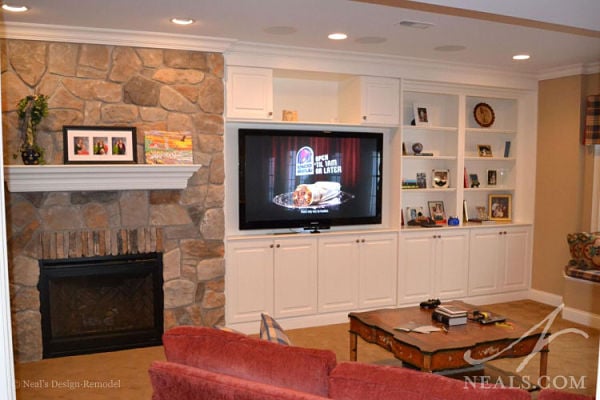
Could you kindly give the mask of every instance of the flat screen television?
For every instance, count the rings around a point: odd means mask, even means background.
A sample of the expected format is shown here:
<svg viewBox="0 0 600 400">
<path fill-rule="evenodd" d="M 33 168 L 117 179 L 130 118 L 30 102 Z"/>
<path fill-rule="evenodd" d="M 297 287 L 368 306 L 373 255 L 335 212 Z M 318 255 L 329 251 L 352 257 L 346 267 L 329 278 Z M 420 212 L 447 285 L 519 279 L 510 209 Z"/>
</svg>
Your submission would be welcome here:
<svg viewBox="0 0 600 400">
<path fill-rule="evenodd" d="M 239 129 L 239 226 L 241 230 L 252 229 L 300 228 L 318 230 L 340 225 L 380 224 L 382 219 L 382 175 L 383 133 L 269 129 Z"/>
</svg>

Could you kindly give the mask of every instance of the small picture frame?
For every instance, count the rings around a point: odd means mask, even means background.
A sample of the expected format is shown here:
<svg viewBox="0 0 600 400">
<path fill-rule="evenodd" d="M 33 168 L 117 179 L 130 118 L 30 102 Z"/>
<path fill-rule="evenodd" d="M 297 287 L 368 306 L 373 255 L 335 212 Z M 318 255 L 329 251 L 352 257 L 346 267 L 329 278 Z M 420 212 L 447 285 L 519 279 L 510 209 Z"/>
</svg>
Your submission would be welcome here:
<svg viewBox="0 0 600 400">
<path fill-rule="evenodd" d="M 133 163 L 137 163 L 137 158 L 136 127 L 102 126 L 63 126 L 63 146 L 64 158 L 63 163 L 68 164 L 110 164 Z"/>
<path fill-rule="evenodd" d="M 445 188 L 449 188 L 449 184 L 450 176 L 448 169 L 432 169 L 432 187 L 440 189 Z"/>
<path fill-rule="evenodd" d="M 493 187 L 498 185 L 498 171 L 494 169 L 489 169 L 491 170 L 487 170 L 487 186 Z"/>
<path fill-rule="evenodd" d="M 487 144 L 479 144 L 477 145 L 478 149 L 478 153 L 479 157 L 493 157 L 491 145 Z"/>
<path fill-rule="evenodd" d="M 425 216 L 423 212 L 423 207 L 414 207 L 408 206 L 410 207 L 406 207 L 406 218 L 404 218 L 408 221 L 417 221 L 421 220 L 425 218 Z"/>
<path fill-rule="evenodd" d="M 415 103 L 413 106 L 414 120 L 416 126 L 431 126 L 430 118 L 427 105 Z"/>
<path fill-rule="evenodd" d="M 432 220 L 437 223 L 442 223 L 446 221 L 446 216 L 443 201 L 428 201 L 429 215 Z"/>
<path fill-rule="evenodd" d="M 470 174 L 469 175 L 469 186 L 472 188 L 479 188 L 480 186 L 480 182 L 478 176 L 478 174 L 474 173 Z"/>
<path fill-rule="evenodd" d="M 512 195 L 508 194 L 490 194 L 488 197 L 488 216 L 490 220 L 499 221 L 512 221 Z"/>
<path fill-rule="evenodd" d="M 416 175 L 417 188 L 423 189 L 427 188 L 427 182 L 426 173 L 424 172 L 417 172 Z"/>
</svg>

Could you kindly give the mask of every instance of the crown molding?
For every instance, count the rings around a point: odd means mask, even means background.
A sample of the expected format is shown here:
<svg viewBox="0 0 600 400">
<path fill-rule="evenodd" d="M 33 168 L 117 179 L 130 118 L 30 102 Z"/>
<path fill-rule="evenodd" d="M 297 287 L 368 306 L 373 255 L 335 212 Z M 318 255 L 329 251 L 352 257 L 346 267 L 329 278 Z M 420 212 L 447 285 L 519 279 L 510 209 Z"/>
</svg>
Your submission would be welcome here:
<svg viewBox="0 0 600 400">
<path fill-rule="evenodd" d="M 556 68 L 547 70 L 538 75 L 539 80 L 546 80 L 578 75 L 585 75 L 589 74 L 600 73 L 600 61 L 595 63 L 585 64 L 575 64 Z"/>
<path fill-rule="evenodd" d="M 322 72 L 332 72 L 344 74 L 357 74 L 390 77 L 405 77 L 413 80 L 433 81 L 484 86 L 517 88 L 537 90 L 537 78 L 536 74 L 517 73 L 487 66 L 387 55 L 373 53 L 369 54 L 298 47 L 272 45 L 259 43 L 238 41 L 231 46 L 225 54 L 227 65 L 251 66 L 280 69 L 289 69 Z"/>
<path fill-rule="evenodd" d="M 81 27 L 7 22 L 1 22 L 0 27 L 0 39 L 15 39 L 64 42 L 127 46 L 200 51 L 224 53 L 236 40 L 232 39 L 161 33 L 141 31 L 105 29 Z"/>
</svg>

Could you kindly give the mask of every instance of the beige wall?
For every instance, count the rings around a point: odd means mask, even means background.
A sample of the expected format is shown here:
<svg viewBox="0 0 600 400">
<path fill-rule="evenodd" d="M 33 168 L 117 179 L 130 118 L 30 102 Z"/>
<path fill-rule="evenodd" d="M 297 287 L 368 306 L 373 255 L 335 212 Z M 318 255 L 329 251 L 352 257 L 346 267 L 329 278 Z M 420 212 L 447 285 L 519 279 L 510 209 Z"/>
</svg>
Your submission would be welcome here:
<svg viewBox="0 0 600 400">
<path fill-rule="evenodd" d="M 536 196 L 532 288 L 564 297 L 569 292 L 567 306 L 600 314 L 600 306 L 593 306 L 594 289 L 590 286 L 580 292 L 572 287 L 566 288 L 562 272 L 570 257 L 566 238 L 567 232 L 590 231 L 591 201 L 591 159 L 594 147 L 581 145 L 584 99 L 588 94 L 599 93 L 600 74 L 576 76 L 541 81 L 539 85 L 539 98 Z"/>
</svg>

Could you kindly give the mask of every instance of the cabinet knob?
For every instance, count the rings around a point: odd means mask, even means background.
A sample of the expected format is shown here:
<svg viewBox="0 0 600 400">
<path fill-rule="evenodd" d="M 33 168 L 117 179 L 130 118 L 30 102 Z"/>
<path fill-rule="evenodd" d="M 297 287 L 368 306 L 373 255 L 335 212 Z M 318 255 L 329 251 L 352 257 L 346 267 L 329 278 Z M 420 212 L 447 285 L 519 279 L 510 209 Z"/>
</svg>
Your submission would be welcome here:
<svg viewBox="0 0 600 400">
<path fill-rule="evenodd" d="M 363 243 L 367 242 L 366 241 L 364 238 L 360 241 Z"/>
<path fill-rule="evenodd" d="M 360 239 L 356 239 L 356 243 L 360 243 Z"/>
<path fill-rule="evenodd" d="M 272 244 L 268 247 L 273 248 L 274 248 L 274 245 Z"/>
<path fill-rule="evenodd" d="M 273 112 L 271 111 L 272 112 L 268 112 L 268 116 L 270 117 L 273 116 Z"/>
<path fill-rule="evenodd" d="M 281 247 L 279 243 L 278 245 L 277 243 L 276 248 L 280 248 Z"/>
<path fill-rule="evenodd" d="M 367 120 L 367 116 L 362 116 L 362 118 L 365 122 Z"/>
</svg>

